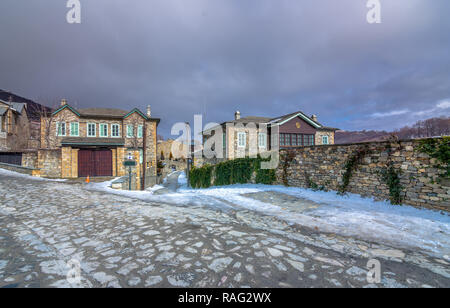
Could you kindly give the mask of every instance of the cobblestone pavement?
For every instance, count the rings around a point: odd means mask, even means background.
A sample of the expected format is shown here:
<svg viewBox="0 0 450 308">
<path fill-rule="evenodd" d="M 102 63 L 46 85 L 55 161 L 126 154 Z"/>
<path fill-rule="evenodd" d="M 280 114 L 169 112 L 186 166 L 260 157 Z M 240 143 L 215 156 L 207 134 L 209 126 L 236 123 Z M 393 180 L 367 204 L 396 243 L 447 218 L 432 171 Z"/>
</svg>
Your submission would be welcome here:
<svg viewBox="0 0 450 308">
<path fill-rule="evenodd" d="M 271 217 L 261 216 L 248 211 L 221 212 L 201 207 L 179 207 L 163 204 L 156 204 L 84 189 L 83 184 L 69 184 L 4 176 L 0 175 L 0 287 L 241 287 L 450 287 L 449 264 L 444 260 L 440 260 L 411 251 L 404 251 L 330 234 L 315 233 L 297 226 L 289 226 Z M 381 262 L 381 283 L 367 283 L 367 262 L 373 257 Z M 67 273 L 76 273 L 77 261 L 81 266 L 81 281 L 67 279 Z"/>
</svg>

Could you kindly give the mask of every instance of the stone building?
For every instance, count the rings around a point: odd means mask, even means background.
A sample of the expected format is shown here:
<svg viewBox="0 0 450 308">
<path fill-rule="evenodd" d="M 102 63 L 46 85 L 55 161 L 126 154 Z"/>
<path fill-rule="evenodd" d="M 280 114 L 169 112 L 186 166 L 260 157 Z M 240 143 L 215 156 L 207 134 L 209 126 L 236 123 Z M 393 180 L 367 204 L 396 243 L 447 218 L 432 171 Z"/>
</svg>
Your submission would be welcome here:
<svg viewBox="0 0 450 308">
<path fill-rule="evenodd" d="M 0 148 L 0 151 L 21 151 L 33 149 L 36 150 L 40 148 L 40 126 L 41 122 L 40 119 L 42 115 L 51 114 L 52 109 L 48 107 L 35 102 L 34 101 L 11 92 L 0 89 L 0 99 L 2 108 L 9 106 L 16 110 L 16 114 L 18 118 L 17 132 L 15 137 L 10 135 L 10 141 L 8 146 Z M 2 125 L 5 125 L 7 119 L 2 119 Z M 20 138 L 19 142 L 15 141 Z"/>
<path fill-rule="evenodd" d="M 157 155 L 156 149 L 157 127 L 160 120 L 151 117 L 151 110 L 149 105 L 145 114 L 136 108 L 130 111 L 106 108 L 98 108 L 76 109 L 68 104 L 65 100 L 62 100 L 61 105 L 52 115 L 41 119 L 41 148 L 50 151 L 56 149 L 60 150 L 60 173 L 62 178 L 95 177 L 123 176 L 127 174 L 127 170 L 123 163 L 126 160 L 131 158 L 137 162 L 137 166 L 133 170 L 137 183 L 136 187 L 141 188 L 153 185 L 156 177 Z"/>
<path fill-rule="evenodd" d="M 336 128 L 327 127 L 318 122 L 317 116 L 313 115 L 310 117 L 300 111 L 274 118 L 249 116 L 242 119 L 239 111 L 236 111 L 234 120 L 225 122 L 208 130 L 203 131 L 204 149 L 212 148 L 216 151 L 218 143 L 222 148 L 223 159 L 231 159 L 249 156 L 276 149 L 297 148 L 306 146 L 323 145 L 333 145 Z M 211 138 L 218 136 L 215 134 L 219 134 L 219 138 Z M 211 148 L 211 143 L 216 143 L 214 144 Z"/>
<path fill-rule="evenodd" d="M 7 152 L 23 150 L 28 148 L 30 137 L 30 128 L 27 113 L 27 105 L 24 103 L 14 102 L 11 97 L 7 101 L 0 99 L 0 151 Z"/>
</svg>

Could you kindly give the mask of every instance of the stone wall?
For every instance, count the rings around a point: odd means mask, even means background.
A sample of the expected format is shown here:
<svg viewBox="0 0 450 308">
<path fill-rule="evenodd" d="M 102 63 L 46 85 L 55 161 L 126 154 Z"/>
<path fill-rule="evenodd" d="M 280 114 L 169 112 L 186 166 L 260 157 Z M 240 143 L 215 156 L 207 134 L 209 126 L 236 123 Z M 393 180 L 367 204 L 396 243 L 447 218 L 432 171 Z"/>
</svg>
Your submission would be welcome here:
<svg viewBox="0 0 450 308">
<path fill-rule="evenodd" d="M 300 148 L 292 150 L 295 156 L 287 168 L 286 178 L 289 186 L 310 187 L 312 183 L 330 190 L 339 190 L 344 172 L 344 167 L 347 161 L 358 149 L 367 148 L 369 152 L 355 170 L 346 191 L 368 197 L 374 197 L 378 200 L 389 200 L 389 189 L 382 179 L 379 173 L 390 161 L 395 169 L 400 171 L 401 184 L 403 188 L 402 194 L 404 198 L 403 203 L 414 206 L 450 211 L 450 182 L 447 178 L 439 180 L 439 170 L 433 167 L 435 162 L 428 155 L 418 151 L 419 140 L 413 141 L 389 142 L 379 142 L 360 144 L 317 146 Z M 276 173 L 278 184 L 283 184 L 285 177 L 283 167 L 283 159 L 282 157 Z M 283 149 L 280 154 L 287 154 Z"/>
<path fill-rule="evenodd" d="M 46 150 L 42 149 L 38 151 L 38 164 L 37 168 L 40 169 L 40 173 L 41 177 L 56 178 L 61 178 L 62 173 L 61 172 L 61 163 L 62 155 L 60 149 L 50 150 Z"/>
<path fill-rule="evenodd" d="M 26 152 L 22 153 L 22 166 L 32 168 L 37 168 L 38 164 L 38 151 L 35 151 L 31 152 Z"/>
<path fill-rule="evenodd" d="M 1 169 L 5 169 L 11 171 L 29 175 L 39 177 L 40 175 L 39 169 L 15 165 L 3 163 L 0 163 L 0 167 Z"/>
</svg>

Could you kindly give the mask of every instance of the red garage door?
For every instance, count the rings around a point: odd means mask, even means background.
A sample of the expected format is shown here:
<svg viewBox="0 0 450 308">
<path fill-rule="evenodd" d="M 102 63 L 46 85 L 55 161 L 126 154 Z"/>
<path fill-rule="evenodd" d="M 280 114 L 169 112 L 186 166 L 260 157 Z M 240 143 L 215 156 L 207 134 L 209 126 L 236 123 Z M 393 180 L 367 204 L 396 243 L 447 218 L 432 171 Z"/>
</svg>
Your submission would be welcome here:
<svg viewBox="0 0 450 308">
<path fill-rule="evenodd" d="M 89 150 L 81 149 L 78 153 L 78 177 L 85 177 L 89 176 L 93 177 L 98 176 L 112 176 L 112 154 L 111 150 Z"/>
</svg>

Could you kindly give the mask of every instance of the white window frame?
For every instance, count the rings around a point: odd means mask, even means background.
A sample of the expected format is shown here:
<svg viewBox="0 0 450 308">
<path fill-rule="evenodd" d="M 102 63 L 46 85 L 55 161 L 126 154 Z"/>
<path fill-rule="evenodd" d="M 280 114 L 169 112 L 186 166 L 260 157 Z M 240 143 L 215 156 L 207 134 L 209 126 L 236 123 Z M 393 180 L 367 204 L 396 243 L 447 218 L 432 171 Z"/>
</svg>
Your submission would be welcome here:
<svg viewBox="0 0 450 308">
<path fill-rule="evenodd" d="M 127 138 L 134 138 L 134 125 L 128 124 L 127 123 L 126 130 L 126 134 Z M 129 131 L 131 127 L 132 129 L 132 135 L 129 134 Z"/>
<path fill-rule="evenodd" d="M 97 129 L 96 131 L 97 126 L 96 123 L 94 123 L 90 122 L 92 123 L 87 123 L 87 128 L 86 133 L 88 138 L 89 137 L 93 138 L 97 137 Z M 92 125 L 94 126 L 94 135 L 90 135 L 90 131 L 89 126 Z"/>
<path fill-rule="evenodd" d="M 240 148 L 244 148 L 246 147 L 246 143 L 247 139 L 246 141 L 247 134 L 244 132 L 238 132 L 237 135 L 238 147 Z M 241 136 L 242 137 L 243 145 L 241 142 Z"/>
<path fill-rule="evenodd" d="M 259 133 L 258 136 L 258 144 L 259 148 L 266 148 L 267 146 L 267 134 L 265 133 Z"/>
<path fill-rule="evenodd" d="M 79 122 L 70 122 L 70 133 L 69 131 L 70 136 L 77 137 L 79 137 L 80 127 Z M 77 131 L 75 135 L 72 131 L 72 125 L 73 125 L 76 124 L 77 126 Z"/>
<path fill-rule="evenodd" d="M 322 144 L 324 145 L 328 145 L 329 143 L 329 137 L 327 136 L 322 136 Z"/>
<path fill-rule="evenodd" d="M 67 127 L 66 122 L 56 122 L 56 134 L 58 137 L 62 137 L 66 136 L 67 131 Z M 64 133 L 62 133 L 62 129 L 60 134 L 60 130 L 61 124 L 64 124 Z"/>
<path fill-rule="evenodd" d="M 108 137 L 109 133 L 109 128 L 107 123 L 100 123 L 99 126 L 99 137 L 106 138 Z M 106 128 L 106 135 L 103 134 L 104 130 L 105 126 Z"/>
<path fill-rule="evenodd" d="M 120 124 L 111 124 L 111 137 L 114 138 L 120 138 L 121 136 Z M 114 136 L 114 127 L 118 127 L 117 128 L 118 135 L 116 136 Z"/>
<path fill-rule="evenodd" d="M 139 138 L 143 138 L 143 130 L 144 132 L 143 127 L 145 126 L 141 125 L 138 125 L 137 133 L 137 137 Z"/>
</svg>

